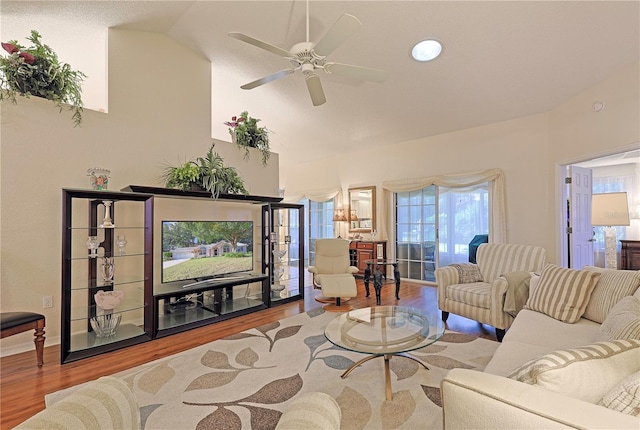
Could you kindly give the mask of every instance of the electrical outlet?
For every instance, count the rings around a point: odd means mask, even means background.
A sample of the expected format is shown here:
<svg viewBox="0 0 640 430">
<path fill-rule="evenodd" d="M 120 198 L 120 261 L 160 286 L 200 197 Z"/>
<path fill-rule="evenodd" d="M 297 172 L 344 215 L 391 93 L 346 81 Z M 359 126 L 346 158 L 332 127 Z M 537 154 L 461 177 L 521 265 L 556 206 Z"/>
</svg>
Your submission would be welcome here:
<svg viewBox="0 0 640 430">
<path fill-rule="evenodd" d="M 53 308 L 53 297 L 51 296 L 44 296 L 43 299 L 43 309 L 52 308 Z"/>
</svg>

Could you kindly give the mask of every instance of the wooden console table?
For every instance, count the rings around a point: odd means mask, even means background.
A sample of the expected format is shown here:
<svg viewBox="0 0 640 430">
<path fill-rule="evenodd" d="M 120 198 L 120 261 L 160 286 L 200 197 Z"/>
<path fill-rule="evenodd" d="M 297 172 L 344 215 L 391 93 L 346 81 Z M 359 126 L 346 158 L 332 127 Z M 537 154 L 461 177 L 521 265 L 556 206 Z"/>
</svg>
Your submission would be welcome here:
<svg viewBox="0 0 640 430">
<path fill-rule="evenodd" d="M 621 240 L 621 260 L 620 269 L 625 270 L 640 270 L 640 240 Z"/>
</svg>

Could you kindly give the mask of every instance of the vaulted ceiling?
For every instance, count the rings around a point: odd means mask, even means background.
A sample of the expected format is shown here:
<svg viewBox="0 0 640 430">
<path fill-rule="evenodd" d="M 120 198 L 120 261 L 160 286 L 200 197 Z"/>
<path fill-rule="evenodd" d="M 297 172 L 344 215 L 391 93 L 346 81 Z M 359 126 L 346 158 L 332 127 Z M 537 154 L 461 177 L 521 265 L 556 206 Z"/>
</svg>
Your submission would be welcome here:
<svg viewBox="0 0 640 430">
<path fill-rule="evenodd" d="M 99 27 L 119 26 L 124 28 L 163 33 L 211 59 L 213 88 L 212 137 L 229 140 L 225 120 L 246 109 L 272 131 L 272 149 L 280 154 L 281 164 L 302 162 L 338 154 L 353 156 L 352 152 L 548 111 L 609 75 L 638 61 L 640 52 L 640 1 L 309 1 L 310 42 L 317 42 L 340 16 L 346 12 L 359 18 L 362 28 L 328 56 L 332 61 L 388 70 L 390 77 L 383 85 L 324 73 L 320 77 L 328 102 L 318 107 L 312 106 L 302 75 L 297 73 L 251 90 L 241 90 L 241 85 L 291 66 L 286 59 L 227 36 L 230 31 L 240 32 L 287 50 L 306 39 L 306 1 L 277 1 L 2 1 L 3 22 L 26 14 L 54 19 L 58 17 Z M 444 46 L 441 58 L 420 64 L 409 57 L 412 44 L 426 38 L 437 38 Z"/>
</svg>

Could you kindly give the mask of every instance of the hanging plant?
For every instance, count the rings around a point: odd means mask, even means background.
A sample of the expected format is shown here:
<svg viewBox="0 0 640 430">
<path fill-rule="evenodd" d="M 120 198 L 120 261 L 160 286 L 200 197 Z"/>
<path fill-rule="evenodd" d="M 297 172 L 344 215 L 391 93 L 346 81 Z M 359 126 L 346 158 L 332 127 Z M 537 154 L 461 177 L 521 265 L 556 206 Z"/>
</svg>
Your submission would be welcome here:
<svg viewBox="0 0 640 430">
<path fill-rule="evenodd" d="M 229 127 L 229 132 L 232 138 L 232 142 L 236 143 L 238 147 L 245 150 L 244 159 L 246 160 L 250 158 L 250 153 L 249 148 L 256 148 L 260 150 L 262 155 L 262 165 L 266 167 L 270 154 L 269 130 L 265 127 L 258 127 L 258 123 L 261 119 L 252 118 L 246 110 L 237 117 L 234 115 L 230 121 L 223 123 Z"/>
<path fill-rule="evenodd" d="M 15 104 L 17 95 L 28 97 L 33 96 L 44 98 L 53 101 L 60 111 L 66 108 L 72 112 L 72 116 L 75 126 L 80 125 L 82 118 L 83 104 L 81 96 L 82 89 L 81 84 L 86 75 L 79 71 L 72 70 L 70 65 L 59 61 L 56 53 L 48 46 L 41 42 L 41 36 L 37 31 L 31 30 L 31 36 L 27 38 L 33 45 L 28 48 L 21 45 L 15 40 L 0 44 L 10 54 L 5 57 L 0 57 L 0 100 L 8 100 Z"/>
</svg>

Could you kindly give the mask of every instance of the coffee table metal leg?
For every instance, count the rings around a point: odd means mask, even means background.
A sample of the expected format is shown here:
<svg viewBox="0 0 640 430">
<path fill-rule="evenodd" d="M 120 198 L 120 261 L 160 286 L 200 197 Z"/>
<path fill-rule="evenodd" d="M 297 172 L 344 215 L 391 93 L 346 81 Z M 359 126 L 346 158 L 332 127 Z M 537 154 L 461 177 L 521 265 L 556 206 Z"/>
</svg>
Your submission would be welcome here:
<svg viewBox="0 0 640 430">
<path fill-rule="evenodd" d="M 366 362 L 375 358 L 379 357 L 379 355 L 370 355 L 358 361 L 348 368 L 341 376 L 342 379 L 346 378 L 355 368 Z"/>
<path fill-rule="evenodd" d="M 385 388 L 385 396 L 386 400 L 392 400 L 392 391 L 390 369 L 390 361 L 391 357 L 395 356 L 399 356 L 410 359 L 418 363 L 427 370 L 430 370 L 424 363 L 415 357 L 407 353 L 398 353 L 396 354 L 386 354 L 382 356 L 384 358 Z M 345 371 L 341 376 L 342 379 L 346 378 L 355 368 L 366 362 L 376 358 L 381 357 L 381 355 L 370 355 L 356 362 Z"/>
<path fill-rule="evenodd" d="M 385 382 L 385 394 L 386 400 L 392 400 L 392 395 L 391 380 L 389 364 L 391 357 L 391 355 L 384 355 L 384 360 Z"/>
</svg>

